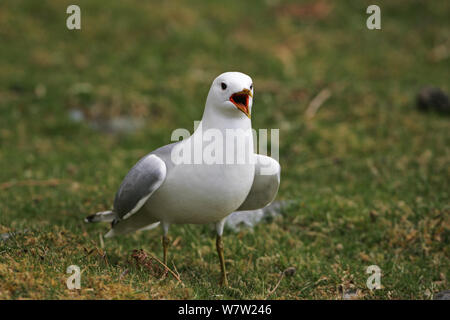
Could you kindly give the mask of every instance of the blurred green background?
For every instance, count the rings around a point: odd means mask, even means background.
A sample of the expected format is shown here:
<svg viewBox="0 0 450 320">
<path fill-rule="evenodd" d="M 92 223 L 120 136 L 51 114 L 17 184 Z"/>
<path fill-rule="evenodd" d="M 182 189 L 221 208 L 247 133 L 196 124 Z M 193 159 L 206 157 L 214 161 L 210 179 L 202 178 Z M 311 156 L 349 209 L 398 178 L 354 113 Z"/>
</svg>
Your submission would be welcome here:
<svg viewBox="0 0 450 320">
<path fill-rule="evenodd" d="M 421 87 L 431 85 L 449 92 L 450 48 L 450 4 L 445 1 L 379 1 L 382 29 L 370 31 L 366 27 L 368 1 L 135 1 L 47 1 L 3 0 L 0 6 L 0 233 L 16 232 L 15 236 L 0 242 L 0 299 L 84 298 L 297 299 L 383 298 L 388 299 L 431 299 L 438 292 L 448 288 L 450 246 L 449 189 L 450 137 L 449 115 L 416 111 L 415 98 Z M 182 285 L 170 275 L 165 279 L 133 260 L 132 250 L 141 248 L 161 257 L 160 230 L 108 240 L 103 248 L 98 237 L 107 231 L 108 225 L 85 225 L 82 220 L 88 214 L 110 208 L 116 189 L 131 166 L 143 155 L 168 142 L 174 128 L 192 129 L 194 120 L 200 119 L 211 80 L 224 71 L 242 71 L 254 79 L 255 95 L 252 121 L 254 128 L 279 128 L 282 178 L 278 199 L 294 200 L 281 217 L 235 233 L 226 230 L 224 242 L 231 289 L 218 287 L 219 269 L 214 244 L 214 232 L 207 226 L 174 226 L 171 230 L 170 267 L 180 274 Z M 72 292 L 65 287 L 67 266 L 76 264 L 82 268 L 82 290 Z M 366 266 L 376 264 L 382 269 L 382 290 L 371 291 L 366 288 Z M 80 5 L 82 30 L 66 29 L 66 7 L 71 4 Z M 294 275 L 284 277 L 276 288 L 281 272 L 290 267 L 297 269 Z M 308 112 L 321 97 L 320 108 L 313 114 Z"/>
</svg>

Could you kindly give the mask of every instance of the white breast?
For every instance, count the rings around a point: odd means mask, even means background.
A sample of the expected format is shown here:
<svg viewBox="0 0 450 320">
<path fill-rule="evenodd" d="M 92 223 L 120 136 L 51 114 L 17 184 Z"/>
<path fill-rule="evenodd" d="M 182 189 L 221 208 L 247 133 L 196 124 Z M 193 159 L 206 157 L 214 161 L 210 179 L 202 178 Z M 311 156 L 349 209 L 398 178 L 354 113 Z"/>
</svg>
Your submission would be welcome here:
<svg viewBox="0 0 450 320">
<path fill-rule="evenodd" d="M 205 223 L 218 222 L 229 214 L 237 209 L 245 200 L 251 188 L 254 175 L 254 165 L 180 165 L 175 167 L 162 186 L 152 197 L 146 206 L 151 214 L 160 221 L 166 221 L 172 223 Z"/>
<path fill-rule="evenodd" d="M 229 164 L 225 161 L 221 164 L 180 164 L 173 167 L 169 171 L 163 185 L 154 193 L 145 206 L 145 210 L 157 220 L 172 223 L 210 223 L 219 221 L 237 209 L 245 200 L 252 186 L 255 170 L 253 147 L 253 140 L 248 139 L 244 157 L 246 161 L 242 164 Z M 225 144 L 223 154 L 225 155 L 230 151 Z M 187 139 L 184 143 L 190 143 L 189 139 Z"/>
</svg>

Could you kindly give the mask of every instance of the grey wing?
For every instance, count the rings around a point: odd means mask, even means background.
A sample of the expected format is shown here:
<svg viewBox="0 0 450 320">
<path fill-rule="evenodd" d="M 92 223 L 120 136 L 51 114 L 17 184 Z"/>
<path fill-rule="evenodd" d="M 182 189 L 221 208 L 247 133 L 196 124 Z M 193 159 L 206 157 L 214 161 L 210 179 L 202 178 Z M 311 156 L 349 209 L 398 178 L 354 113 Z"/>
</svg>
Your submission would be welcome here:
<svg viewBox="0 0 450 320">
<path fill-rule="evenodd" d="M 116 194 L 113 210 L 119 219 L 127 219 L 142 208 L 145 203 L 150 197 L 161 185 L 165 180 L 167 169 L 164 161 L 155 154 L 149 154 L 140 160 L 129 172 L 124 179 Z"/>
<path fill-rule="evenodd" d="M 273 201 L 278 191 L 280 180 L 280 173 L 281 169 L 279 163 L 274 159 L 270 157 L 262 155 L 256 155 L 257 160 L 255 166 L 255 174 L 253 183 L 250 191 L 246 199 L 236 211 L 253 210 L 265 207 Z"/>
</svg>

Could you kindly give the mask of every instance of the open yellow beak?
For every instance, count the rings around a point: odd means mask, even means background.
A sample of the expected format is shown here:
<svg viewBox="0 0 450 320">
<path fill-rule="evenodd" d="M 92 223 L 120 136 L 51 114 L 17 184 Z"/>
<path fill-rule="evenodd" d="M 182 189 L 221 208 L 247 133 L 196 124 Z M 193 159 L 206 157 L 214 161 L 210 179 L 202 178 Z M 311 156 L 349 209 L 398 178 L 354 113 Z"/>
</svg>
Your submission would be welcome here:
<svg viewBox="0 0 450 320">
<path fill-rule="evenodd" d="M 251 118 L 251 116 L 249 110 L 249 97 L 253 98 L 253 96 L 250 90 L 248 89 L 243 89 L 242 91 L 235 93 L 234 94 L 230 96 L 230 101 L 241 111 L 249 118 Z"/>
</svg>

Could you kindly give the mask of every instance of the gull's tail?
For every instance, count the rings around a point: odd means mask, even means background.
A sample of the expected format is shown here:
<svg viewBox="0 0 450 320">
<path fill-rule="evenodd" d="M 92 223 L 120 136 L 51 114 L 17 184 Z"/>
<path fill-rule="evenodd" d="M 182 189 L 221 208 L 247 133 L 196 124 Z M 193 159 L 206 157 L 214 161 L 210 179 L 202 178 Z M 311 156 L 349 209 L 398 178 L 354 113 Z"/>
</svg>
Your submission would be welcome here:
<svg viewBox="0 0 450 320">
<path fill-rule="evenodd" d="M 85 218 L 84 220 L 86 223 L 105 222 L 112 222 L 116 217 L 115 213 L 112 211 L 101 211 L 103 212 L 98 212 Z"/>
<path fill-rule="evenodd" d="M 139 231 L 151 230 L 155 228 L 160 225 L 160 222 L 156 222 L 151 224 L 150 224 L 142 228 L 137 229 L 133 227 L 131 229 L 128 227 L 121 228 L 119 227 L 123 225 L 120 223 L 116 223 L 111 230 L 110 230 L 106 233 L 104 237 L 106 238 L 110 238 L 119 235 L 125 234 L 130 232 Z"/>
</svg>

